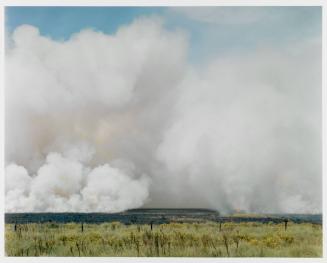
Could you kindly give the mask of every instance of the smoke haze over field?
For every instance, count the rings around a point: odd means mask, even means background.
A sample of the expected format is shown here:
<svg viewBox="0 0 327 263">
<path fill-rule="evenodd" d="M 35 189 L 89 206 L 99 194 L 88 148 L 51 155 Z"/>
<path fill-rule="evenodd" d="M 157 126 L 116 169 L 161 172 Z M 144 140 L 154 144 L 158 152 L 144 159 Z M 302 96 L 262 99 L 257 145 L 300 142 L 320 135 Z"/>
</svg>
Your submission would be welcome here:
<svg viewBox="0 0 327 263">
<path fill-rule="evenodd" d="M 36 27 L 23 24 L 13 32 L 6 56 L 6 212 L 62 211 L 89 212 L 116 212 L 139 207 L 199 207 L 216 209 L 222 212 L 229 212 L 237 209 L 252 212 L 316 213 L 322 211 L 321 132 L 321 38 L 316 38 L 281 48 L 261 47 L 250 53 L 225 56 L 216 55 L 201 66 L 191 64 L 187 59 L 191 40 L 185 31 L 167 29 L 159 17 L 138 18 L 129 25 L 121 26 L 115 34 L 107 34 L 90 29 L 81 30 L 66 41 L 58 41 L 42 35 Z"/>
</svg>

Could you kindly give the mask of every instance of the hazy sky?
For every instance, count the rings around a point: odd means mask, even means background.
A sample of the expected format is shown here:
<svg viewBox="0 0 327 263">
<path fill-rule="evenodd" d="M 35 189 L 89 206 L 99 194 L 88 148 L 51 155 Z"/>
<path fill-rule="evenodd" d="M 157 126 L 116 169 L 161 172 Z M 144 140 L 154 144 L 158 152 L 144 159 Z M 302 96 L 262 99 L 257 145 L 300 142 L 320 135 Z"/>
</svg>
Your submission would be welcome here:
<svg viewBox="0 0 327 263">
<path fill-rule="evenodd" d="M 91 211 L 115 212 L 138 207 L 200 207 L 216 209 L 222 212 L 233 211 L 311 213 L 321 212 L 322 189 L 321 164 L 321 7 L 40 7 L 8 7 L 5 12 L 7 37 L 6 68 L 6 211 Z"/>
<path fill-rule="evenodd" d="M 185 7 L 59 7 L 8 7 L 6 11 L 6 29 L 11 34 L 15 28 L 23 24 L 29 24 L 37 27 L 42 35 L 48 36 L 55 40 L 66 40 L 73 34 L 85 28 L 89 28 L 109 34 L 115 33 L 120 26 L 130 24 L 134 19 L 144 16 L 159 16 L 164 18 L 164 26 L 169 29 L 180 29 L 186 31 L 189 36 L 190 51 L 187 55 L 195 62 L 205 60 L 216 54 L 224 55 L 233 52 L 245 52 L 263 46 L 272 46 L 276 48 L 309 38 L 320 36 L 321 32 L 321 7 L 203 7 L 197 8 Z"/>
</svg>

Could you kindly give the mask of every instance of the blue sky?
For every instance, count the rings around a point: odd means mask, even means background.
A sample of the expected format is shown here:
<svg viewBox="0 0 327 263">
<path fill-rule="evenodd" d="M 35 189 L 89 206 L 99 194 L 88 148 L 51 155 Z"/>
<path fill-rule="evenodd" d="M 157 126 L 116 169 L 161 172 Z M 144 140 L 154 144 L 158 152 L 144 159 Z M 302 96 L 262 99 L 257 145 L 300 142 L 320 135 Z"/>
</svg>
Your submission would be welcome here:
<svg viewBox="0 0 327 263">
<path fill-rule="evenodd" d="M 38 27 L 42 34 L 57 40 L 66 40 L 73 34 L 85 28 L 92 28 L 111 35 L 122 25 L 128 24 L 138 17 L 156 15 L 164 18 L 166 28 L 173 30 L 177 28 L 186 31 L 190 39 L 190 46 L 189 57 L 191 61 L 200 62 L 209 58 L 214 54 L 224 55 L 233 52 L 246 52 L 264 46 L 270 46 L 277 47 L 297 43 L 306 39 L 320 37 L 321 33 L 321 7 L 207 7 L 185 7 L 177 7 L 173 8 L 167 7 L 6 7 L 6 26 L 7 32 L 12 33 L 18 25 L 29 24 Z"/>
</svg>

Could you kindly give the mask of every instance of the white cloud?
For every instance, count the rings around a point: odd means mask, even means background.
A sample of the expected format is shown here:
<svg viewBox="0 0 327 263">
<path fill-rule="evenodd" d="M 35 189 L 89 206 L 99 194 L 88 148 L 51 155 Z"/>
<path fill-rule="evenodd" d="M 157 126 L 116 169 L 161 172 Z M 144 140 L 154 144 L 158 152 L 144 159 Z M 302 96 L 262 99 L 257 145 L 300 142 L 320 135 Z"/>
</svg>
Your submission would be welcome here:
<svg viewBox="0 0 327 263">
<path fill-rule="evenodd" d="M 198 7 L 197 8 L 191 7 L 171 7 L 170 11 L 186 16 L 187 18 L 201 22 L 212 24 L 232 25 L 235 24 L 250 24 L 264 20 L 266 21 L 274 18 L 274 15 L 264 10 L 258 11 L 258 8 L 248 7 Z"/>
</svg>

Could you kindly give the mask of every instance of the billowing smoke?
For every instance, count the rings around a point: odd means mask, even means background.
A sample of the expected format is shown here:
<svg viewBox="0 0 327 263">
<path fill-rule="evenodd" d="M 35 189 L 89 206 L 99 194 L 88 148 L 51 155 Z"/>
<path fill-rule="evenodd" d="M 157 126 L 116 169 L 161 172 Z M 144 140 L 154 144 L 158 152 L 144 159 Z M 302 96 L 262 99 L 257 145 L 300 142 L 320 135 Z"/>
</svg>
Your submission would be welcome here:
<svg viewBox="0 0 327 263">
<path fill-rule="evenodd" d="M 289 49 L 279 54 L 275 53 L 258 52 L 254 57 L 230 58 L 215 61 L 201 73 L 193 72 L 186 77 L 180 87 L 182 95 L 176 105 L 175 118 L 164 136 L 163 142 L 158 149 L 158 157 L 169 167 L 169 181 L 174 181 L 174 177 L 178 174 L 177 189 L 188 188 L 189 200 L 205 199 L 208 205 L 222 210 L 239 209 L 246 211 L 270 211 L 300 212 L 321 211 L 321 146 L 320 92 L 319 45 L 314 45 L 308 50 Z M 303 65 L 303 60 L 310 64 L 310 69 Z"/>
<path fill-rule="evenodd" d="M 101 212 L 105 211 L 118 212 L 128 208 L 141 206 L 148 196 L 148 181 L 146 177 L 134 178 L 133 170 L 123 169 L 107 164 L 96 167 L 92 169 L 83 165 L 80 161 L 61 156 L 59 153 L 49 153 L 46 159 L 46 163 L 40 167 L 36 175 L 31 177 L 24 167 L 13 164 L 8 165 L 6 169 L 7 178 L 6 185 L 7 211 L 11 212 L 18 211 L 38 211 L 59 212 L 63 211 L 86 212 Z"/>
<path fill-rule="evenodd" d="M 183 32 L 166 30 L 160 18 L 140 18 L 111 35 L 87 29 L 75 34 L 68 41 L 56 41 L 41 35 L 37 28 L 27 25 L 21 26 L 14 31 L 6 56 L 6 211 L 87 211 L 116 212 L 143 206 L 154 207 L 205 207 L 227 212 L 237 209 L 254 212 L 321 212 L 321 81 L 320 39 L 309 41 L 282 49 L 265 48 L 246 55 L 217 57 L 200 66 L 190 65 L 187 60 L 188 38 Z"/>
</svg>

